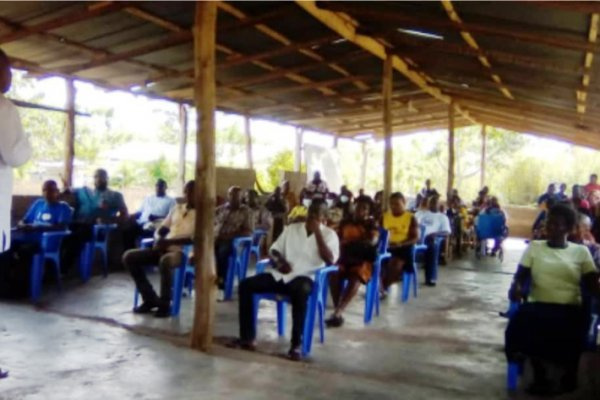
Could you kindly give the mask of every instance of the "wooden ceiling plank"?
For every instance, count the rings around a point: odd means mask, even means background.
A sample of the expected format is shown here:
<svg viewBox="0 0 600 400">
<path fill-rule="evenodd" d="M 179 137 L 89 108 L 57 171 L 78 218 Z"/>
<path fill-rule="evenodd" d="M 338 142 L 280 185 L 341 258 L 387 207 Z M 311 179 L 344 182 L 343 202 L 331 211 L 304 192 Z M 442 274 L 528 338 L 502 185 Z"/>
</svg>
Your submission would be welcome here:
<svg viewBox="0 0 600 400">
<path fill-rule="evenodd" d="M 80 22 L 120 10 L 126 6 L 126 2 L 99 2 L 88 4 L 84 10 L 77 10 L 43 22 L 30 26 L 26 26 L 22 29 L 0 36 L 0 44 L 3 44 L 14 41 L 19 40 L 38 33 L 47 32 L 65 26 Z"/>
</svg>

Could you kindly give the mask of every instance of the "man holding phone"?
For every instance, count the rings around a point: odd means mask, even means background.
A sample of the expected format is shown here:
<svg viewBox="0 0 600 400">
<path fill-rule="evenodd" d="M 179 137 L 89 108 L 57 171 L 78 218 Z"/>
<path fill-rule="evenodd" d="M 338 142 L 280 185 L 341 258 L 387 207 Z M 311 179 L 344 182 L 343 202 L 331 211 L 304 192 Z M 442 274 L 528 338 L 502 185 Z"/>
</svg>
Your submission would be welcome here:
<svg viewBox="0 0 600 400">
<path fill-rule="evenodd" d="M 308 299 L 312 291 L 313 283 L 313 274 L 318 268 L 335 263 L 339 256 L 339 240 L 336 232 L 325 225 L 327 214 L 326 203 L 321 199 L 314 199 L 309 208 L 306 222 L 301 222 L 289 225 L 271 247 L 270 256 L 273 269 L 268 272 L 245 279 L 239 286 L 239 312 L 240 338 L 234 342 L 231 346 L 254 351 L 256 334 L 253 319 L 253 295 L 260 293 L 274 293 L 289 296 L 292 306 L 292 316 L 293 320 L 291 346 L 288 355 L 291 360 L 298 361 L 301 357 L 300 349 Z"/>
</svg>

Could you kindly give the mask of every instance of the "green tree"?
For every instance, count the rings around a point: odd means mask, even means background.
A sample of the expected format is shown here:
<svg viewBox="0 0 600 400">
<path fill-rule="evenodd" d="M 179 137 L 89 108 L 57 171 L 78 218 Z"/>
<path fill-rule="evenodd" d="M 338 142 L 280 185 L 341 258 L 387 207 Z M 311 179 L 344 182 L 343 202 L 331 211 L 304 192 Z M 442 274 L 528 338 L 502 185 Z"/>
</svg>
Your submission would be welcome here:
<svg viewBox="0 0 600 400">
<path fill-rule="evenodd" d="M 149 184 L 151 185 L 155 183 L 157 179 L 162 179 L 169 183 L 174 182 L 177 176 L 177 167 L 174 162 L 169 162 L 163 155 L 159 158 L 151 163 L 146 165 L 147 172 L 146 174 L 149 178 Z"/>
</svg>

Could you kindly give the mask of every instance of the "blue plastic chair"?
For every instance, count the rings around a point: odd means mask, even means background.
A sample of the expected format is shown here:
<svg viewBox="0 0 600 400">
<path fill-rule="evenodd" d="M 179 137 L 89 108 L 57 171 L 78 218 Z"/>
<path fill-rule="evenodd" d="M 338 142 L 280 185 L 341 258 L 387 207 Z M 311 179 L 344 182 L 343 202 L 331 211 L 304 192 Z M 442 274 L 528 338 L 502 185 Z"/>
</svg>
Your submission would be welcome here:
<svg viewBox="0 0 600 400">
<path fill-rule="evenodd" d="M 261 229 L 257 229 L 253 232 L 252 239 L 252 243 L 250 251 L 251 256 L 254 253 L 256 262 L 260 261 L 260 249 L 264 239 L 267 237 L 267 231 Z"/>
<path fill-rule="evenodd" d="M 373 273 L 371 279 L 366 286 L 366 294 L 365 303 L 364 322 L 367 326 L 372 320 L 374 308 L 375 310 L 375 315 L 379 317 L 380 308 L 379 289 L 382 265 L 383 261 L 391 258 L 391 254 L 387 250 L 389 242 L 389 232 L 381 227 L 379 230 L 379 239 L 377 249 L 377 256 L 373 266 Z"/>
<path fill-rule="evenodd" d="M 504 214 L 494 214 L 480 213 L 477 218 L 475 229 L 476 238 L 477 240 L 476 257 L 479 258 L 486 255 L 487 251 L 487 240 L 501 238 L 506 235 L 506 220 Z M 499 253 L 499 257 L 502 262 L 503 259 L 503 251 L 501 247 Z"/>
<path fill-rule="evenodd" d="M 239 282 L 246 278 L 250 255 L 251 248 L 253 243 L 253 237 L 238 237 L 233 240 L 232 245 L 231 254 L 229 258 L 229 263 L 225 283 L 225 287 L 224 300 L 231 300 L 233 297 L 234 287 L 234 283 L 236 276 Z"/>
<path fill-rule="evenodd" d="M 195 274 L 194 266 L 189 266 L 189 257 L 193 249 L 193 245 L 187 245 L 183 247 L 184 256 L 181 266 L 174 270 L 174 274 L 172 290 L 171 307 L 171 316 L 178 316 L 180 312 L 181 302 L 185 282 L 189 280 L 193 282 L 193 278 Z M 154 242 L 154 239 L 143 239 L 141 242 L 141 248 L 151 248 Z M 139 300 L 139 292 L 136 287 L 134 291 L 134 299 L 133 306 L 134 310 L 138 306 Z M 191 288 L 188 287 L 190 294 L 191 296 Z M 191 275 L 189 279 L 187 275 Z"/>
<path fill-rule="evenodd" d="M 32 302 L 37 302 L 41 294 L 42 281 L 45 268 L 46 261 L 52 261 L 54 265 L 58 290 L 61 291 L 61 275 L 60 252 L 62 241 L 65 237 L 72 233 L 69 231 L 56 231 L 52 232 L 43 232 L 41 239 L 41 250 L 33 256 L 30 275 L 30 294 Z"/>
<path fill-rule="evenodd" d="M 103 276 L 106 277 L 108 274 L 108 245 L 110 232 L 118 228 L 116 224 L 97 224 L 93 226 L 93 236 L 92 240 L 86 243 L 80 257 L 80 273 L 81 279 L 85 282 L 91 277 L 92 267 L 96 251 L 100 250 L 102 257 Z"/>
<path fill-rule="evenodd" d="M 325 306 L 325 297 L 327 293 L 329 274 L 339 271 L 336 266 L 328 266 L 318 269 L 315 273 L 313 289 L 309 298 L 302 340 L 302 352 L 303 356 L 307 356 L 311 353 L 315 322 L 318 312 L 320 336 L 320 343 L 324 343 L 325 337 L 325 326 L 324 322 Z M 290 303 L 289 297 L 270 293 L 263 294 L 255 294 L 253 300 L 253 322 L 256 329 L 259 304 L 261 300 L 267 300 L 276 302 L 277 306 L 277 330 L 280 337 L 285 335 L 286 319 L 286 303 Z M 269 260 L 263 260 L 256 264 L 257 274 L 262 273 L 269 264 Z"/>
</svg>

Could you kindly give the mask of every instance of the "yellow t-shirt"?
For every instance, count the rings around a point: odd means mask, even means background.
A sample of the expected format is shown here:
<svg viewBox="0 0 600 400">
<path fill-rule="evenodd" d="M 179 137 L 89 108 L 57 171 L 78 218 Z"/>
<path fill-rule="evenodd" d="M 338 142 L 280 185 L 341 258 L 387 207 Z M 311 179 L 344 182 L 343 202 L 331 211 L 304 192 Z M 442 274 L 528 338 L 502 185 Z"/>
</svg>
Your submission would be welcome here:
<svg viewBox="0 0 600 400">
<path fill-rule="evenodd" d="M 582 276 L 596 270 L 591 254 L 585 246 L 569 242 L 566 248 L 552 248 L 548 246 L 546 241 L 531 241 L 523 256 L 520 263 L 523 267 L 531 269 L 532 279 L 530 295 L 530 301 L 537 302 L 577 305 L 581 304 L 581 297 L 580 282 Z"/>
<path fill-rule="evenodd" d="M 383 227 L 389 231 L 389 241 L 390 245 L 400 243 L 408 239 L 410 227 L 413 216 L 414 215 L 406 210 L 401 216 L 394 216 L 391 211 L 387 211 L 383 217 Z"/>
</svg>

